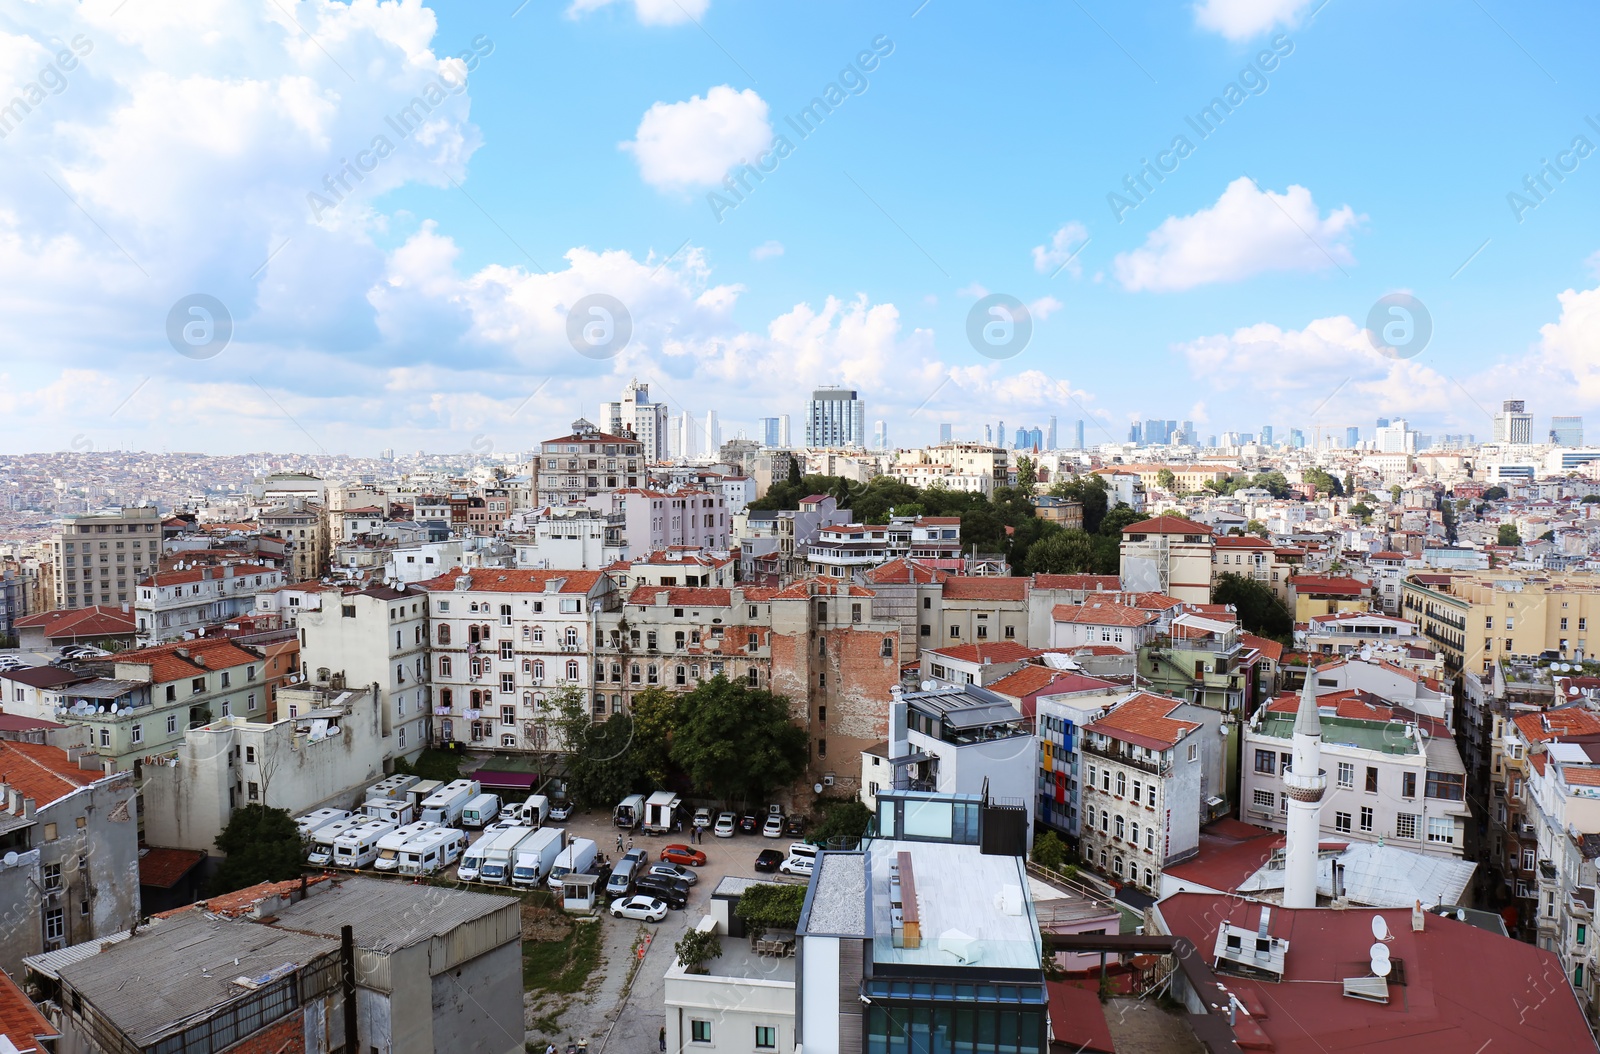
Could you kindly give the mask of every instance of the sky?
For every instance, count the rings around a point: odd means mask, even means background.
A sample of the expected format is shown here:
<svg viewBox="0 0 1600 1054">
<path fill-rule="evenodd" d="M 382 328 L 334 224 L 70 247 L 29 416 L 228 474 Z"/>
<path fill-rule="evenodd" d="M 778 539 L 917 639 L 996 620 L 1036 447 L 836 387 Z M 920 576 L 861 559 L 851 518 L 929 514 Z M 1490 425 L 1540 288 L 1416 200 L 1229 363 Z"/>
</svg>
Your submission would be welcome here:
<svg viewBox="0 0 1600 1054">
<path fill-rule="evenodd" d="M 510 453 L 532 450 L 639 379 L 676 412 L 717 412 L 726 439 L 786 412 L 798 437 L 810 388 L 853 386 L 897 447 L 983 434 L 984 425 L 1084 427 L 1088 443 L 1125 439 L 1132 420 L 1193 420 L 1197 432 L 1373 429 L 1377 417 L 1403 417 L 1424 433 L 1487 436 L 1501 399 L 1524 399 L 1540 435 L 1553 415 L 1600 415 L 1600 77 L 1590 54 L 1600 23 L 1593 5 L 1282 0 L 984 5 L 938 0 L 867 4 L 736 0 L 479 0 L 475 2 L 22 0 L 0 8 L 0 449 Z"/>
</svg>

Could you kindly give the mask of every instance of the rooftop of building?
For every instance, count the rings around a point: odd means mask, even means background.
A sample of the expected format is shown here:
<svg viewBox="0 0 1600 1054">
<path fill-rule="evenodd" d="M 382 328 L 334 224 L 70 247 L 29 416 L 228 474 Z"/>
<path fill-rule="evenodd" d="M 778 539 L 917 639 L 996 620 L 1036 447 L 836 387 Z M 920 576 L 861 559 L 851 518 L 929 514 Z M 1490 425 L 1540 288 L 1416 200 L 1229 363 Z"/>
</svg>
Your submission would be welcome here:
<svg viewBox="0 0 1600 1054">
<path fill-rule="evenodd" d="M 475 592 L 588 594 L 604 576 L 603 571 L 557 570 L 533 570 L 502 568 L 465 569 L 454 568 L 432 579 L 417 583 L 414 588 L 432 592 L 446 592 L 458 589 Z"/>
<path fill-rule="evenodd" d="M 0 1045 L 8 1054 L 30 1054 L 48 1049 L 43 1041 L 58 1039 L 61 1034 L 8 975 L 0 971 L 0 1039 L 10 1046 Z"/>
<path fill-rule="evenodd" d="M 1029 580 L 1025 578 L 1005 576 L 972 576 L 952 575 L 943 584 L 943 600 L 999 600 L 1026 601 Z"/>
<path fill-rule="evenodd" d="M 1182 738 L 1200 727 L 1197 723 L 1170 717 L 1183 701 L 1140 691 L 1126 699 L 1103 717 L 1086 727 L 1087 731 L 1151 749 L 1166 750 L 1175 746 Z"/>
<path fill-rule="evenodd" d="M 1115 575 L 1069 574 L 1041 574 L 1033 575 L 1032 583 L 1035 590 L 1059 589 L 1096 592 L 1105 591 L 1116 591 L 1121 588 L 1120 577 Z"/>
<path fill-rule="evenodd" d="M 139 885 L 165 889 L 169 889 L 205 860 L 207 854 L 201 850 L 163 847 L 151 847 L 141 850 L 139 858 Z"/>
<path fill-rule="evenodd" d="M 1371 584 L 1355 579 L 1342 576 L 1299 575 L 1290 579 L 1288 585 L 1299 596 L 1330 596 L 1359 597 L 1368 595 L 1372 588 Z"/>
<path fill-rule="evenodd" d="M 1087 625 L 1112 626 L 1134 628 L 1149 625 L 1159 620 L 1160 615 L 1157 611 L 1098 600 L 1090 597 L 1082 604 L 1057 604 L 1052 609 L 1052 618 L 1055 623 Z"/>
<path fill-rule="evenodd" d="M 1030 664 L 1010 675 L 987 685 L 988 690 L 999 695 L 1018 698 L 1039 694 L 1054 695 L 1112 690 L 1117 688 L 1117 684 L 1077 672 L 1053 669 L 1047 666 Z"/>
<path fill-rule="evenodd" d="M 230 638 L 221 637 L 215 638 L 208 637 L 122 652 L 97 660 L 102 663 L 132 664 L 150 667 L 153 683 L 162 683 L 192 678 L 198 674 L 261 662 L 261 656 L 240 646 Z"/>
<path fill-rule="evenodd" d="M 466 924 L 478 922 L 519 904 L 516 898 L 450 889 L 445 897 L 435 888 L 361 877 L 332 882 L 318 894 L 274 909 L 274 927 L 337 938 L 343 926 L 353 925 L 358 947 L 388 954 L 449 933 Z M 510 927 L 520 934 L 520 914 Z"/>
<path fill-rule="evenodd" d="M 91 637 L 132 634 L 136 628 L 135 615 L 118 607 L 96 606 L 75 609 L 50 611 L 15 619 L 14 626 L 18 629 L 43 629 L 46 638 Z"/>
<path fill-rule="evenodd" d="M 866 871 L 873 962 L 885 964 L 986 969 L 1039 969 L 1041 954 L 1038 925 L 1021 857 L 982 854 L 978 846 L 940 842 L 876 840 L 862 857 Z M 913 886 L 922 937 L 919 947 L 909 947 L 897 936 L 892 899 L 908 885 Z M 911 874 L 906 876 L 900 862 L 902 853 L 910 856 Z"/>
<path fill-rule="evenodd" d="M 105 777 L 99 766 L 85 770 L 69 759 L 67 751 L 57 747 L 14 740 L 0 740 L 0 781 L 32 800 L 41 808 Z"/>
<path fill-rule="evenodd" d="M 1163 515 L 1130 524 L 1122 529 L 1123 536 L 1134 534 L 1151 534 L 1200 535 L 1203 541 L 1212 539 L 1212 528 L 1180 516 Z"/>
<path fill-rule="evenodd" d="M 928 653 L 953 661 L 975 663 L 981 665 L 1025 661 L 1043 654 L 1040 650 L 1031 648 L 1013 641 L 999 641 L 990 643 L 957 645 L 932 650 Z"/>
</svg>

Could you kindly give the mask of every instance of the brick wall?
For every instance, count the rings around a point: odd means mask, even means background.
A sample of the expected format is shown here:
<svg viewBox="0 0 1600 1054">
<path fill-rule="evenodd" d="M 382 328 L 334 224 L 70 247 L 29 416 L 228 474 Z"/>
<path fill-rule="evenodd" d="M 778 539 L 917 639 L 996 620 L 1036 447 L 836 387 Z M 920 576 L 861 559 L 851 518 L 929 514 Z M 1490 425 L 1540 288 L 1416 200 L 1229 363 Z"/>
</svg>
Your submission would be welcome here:
<svg viewBox="0 0 1600 1054">
<path fill-rule="evenodd" d="M 227 1049 L 227 1054 L 306 1054 L 304 1012 L 302 1008 L 264 1028 L 237 1044 Z"/>
</svg>

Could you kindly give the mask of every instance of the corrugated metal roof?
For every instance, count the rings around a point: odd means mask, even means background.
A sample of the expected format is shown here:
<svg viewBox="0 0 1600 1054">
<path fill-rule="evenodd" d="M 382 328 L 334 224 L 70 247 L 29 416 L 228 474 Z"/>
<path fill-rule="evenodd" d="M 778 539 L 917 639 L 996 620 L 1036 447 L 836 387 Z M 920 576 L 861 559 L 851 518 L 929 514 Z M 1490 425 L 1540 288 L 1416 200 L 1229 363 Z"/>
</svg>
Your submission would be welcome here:
<svg viewBox="0 0 1600 1054">
<path fill-rule="evenodd" d="M 278 911 L 275 925 L 299 931 L 337 936 L 344 925 L 352 925 L 358 947 L 388 954 L 450 932 L 466 924 L 515 907 L 516 929 L 520 935 L 520 903 L 516 898 L 367 878 L 352 878 Z"/>
<path fill-rule="evenodd" d="M 127 940 L 131 931 L 122 931 L 114 934 L 64 948 L 24 958 L 23 963 L 34 971 L 53 980 L 58 979 L 60 968 L 98 954 L 106 947 Z"/>
</svg>

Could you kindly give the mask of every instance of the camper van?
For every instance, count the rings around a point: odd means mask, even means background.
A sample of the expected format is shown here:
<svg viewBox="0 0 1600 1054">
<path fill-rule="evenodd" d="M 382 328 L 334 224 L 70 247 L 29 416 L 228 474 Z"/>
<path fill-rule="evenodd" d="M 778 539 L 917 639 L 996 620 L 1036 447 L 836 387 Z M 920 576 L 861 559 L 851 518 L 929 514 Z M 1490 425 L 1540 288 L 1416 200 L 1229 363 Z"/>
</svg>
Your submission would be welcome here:
<svg viewBox="0 0 1600 1054">
<path fill-rule="evenodd" d="M 593 839 L 577 838 L 558 855 L 550 871 L 547 882 L 548 887 L 553 890 L 562 889 L 562 878 L 569 873 L 586 873 L 594 869 L 598 856 L 598 848 Z"/>
<path fill-rule="evenodd" d="M 334 840 L 332 866 L 353 870 L 367 867 L 375 861 L 379 852 L 378 845 L 382 838 L 394 831 L 397 825 L 385 820 L 368 818 L 364 822 L 345 831 Z"/>
<path fill-rule="evenodd" d="M 420 812 L 423 803 L 427 798 L 443 788 L 446 784 L 436 780 L 420 780 L 411 785 L 404 793 L 412 802 Z"/>
<path fill-rule="evenodd" d="M 361 813 L 369 817 L 391 821 L 399 826 L 409 825 L 417 820 L 415 806 L 408 799 L 374 798 L 370 797 L 362 804 Z"/>
<path fill-rule="evenodd" d="M 495 832 L 479 838 L 477 842 L 464 849 L 457 871 L 458 880 L 467 882 L 477 882 L 486 852 L 493 844 L 499 832 Z"/>
<path fill-rule="evenodd" d="M 528 838 L 536 833 L 531 827 L 514 826 L 496 833 L 489 848 L 485 850 L 478 880 L 483 883 L 501 885 L 509 882 L 518 849 Z"/>
<path fill-rule="evenodd" d="M 416 821 L 398 827 L 379 841 L 377 856 L 373 864 L 375 870 L 384 872 L 391 871 L 398 871 L 400 852 L 411 839 L 428 830 L 437 829 L 437 825 L 427 821 Z"/>
<path fill-rule="evenodd" d="M 514 856 L 511 883 L 516 886 L 526 888 L 536 887 L 545 879 L 563 849 L 565 831 L 560 828 L 541 828 L 519 845 Z"/>
<path fill-rule="evenodd" d="M 501 801 L 498 795 L 490 793 L 481 793 L 470 799 L 461 812 L 461 826 L 468 828 L 482 828 L 489 824 L 499 814 Z"/>
<path fill-rule="evenodd" d="M 668 833 L 672 832 L 677 812 L 682 799 L 676 794 L 669 791 L 658 791 L 651 794 L 644 807 L 643 830 L 649 833 Z"/>
<path fill-rule="evenodd" d="M 307 859 L 308 865 L 321 867 L 330 865 L 333 861 L 335 840 L 346 831 L 369 822 L 373 819 L 355 813 L 320 827 L 311 838 L 311 846 Z"/>
<path fill-rule="evenodd" d="M 452 826 L 458 823 L 467 804 L 480 794 L 481 788 L 477 781 L 463 779 L 453 781 L 436 791 L 422 802 L 421 818 L 447 826 Z"/>
<path fill-rule="evenodd" d="M 419 777 L 412 775 L 396 774 L 383 779 L 368 789 L 366 795 L 368 799 L 396 798 L 409 800 L 408 790 L 420 782 Z"/>
<path fill-rule="evenodd" d="M 321 828 L 336 821 L 348 818 L 352 814 L 347 810 L 332 808 L 321 808 L 303 815 L 296 820 L 297 827 L 302 838 L 309 839 Z"/>
<path fill-rule="evenodd" d="M 643 795 L 633 794 L 623 799 L 616 807 L 614 811 L 614 825 L 620 828 L 633 829 L 641 822 L 645 800 Z"/>
<path fill-rule="evenodd" d="M 447 867 L 460 857 L 467 843 L 465 833 L 455 828 L 435 827 L 429 830 L 414 836 L 401 848 L 399 856 L 399 873 L 403 875 L 430 875 Z"/>
</svg>

